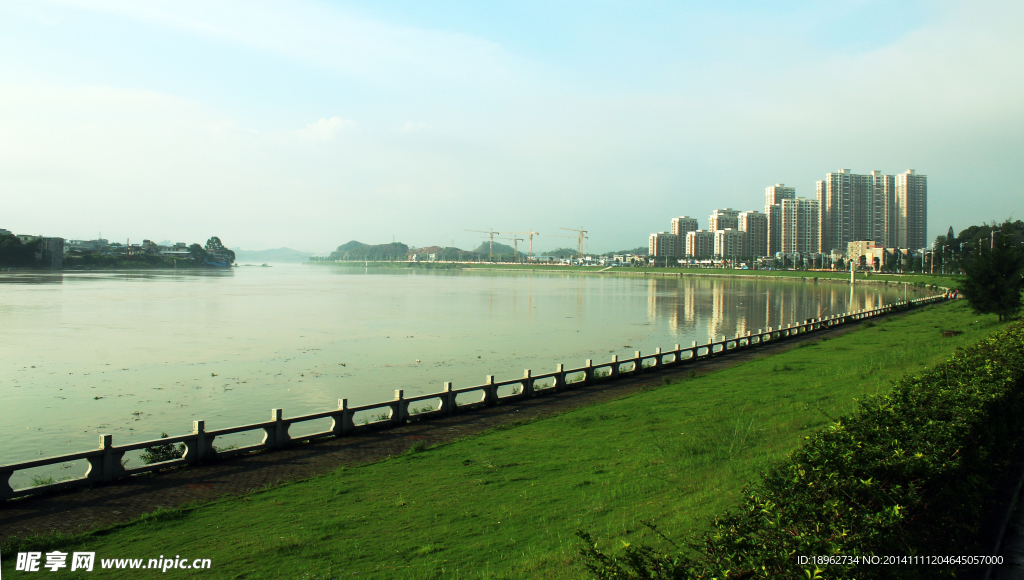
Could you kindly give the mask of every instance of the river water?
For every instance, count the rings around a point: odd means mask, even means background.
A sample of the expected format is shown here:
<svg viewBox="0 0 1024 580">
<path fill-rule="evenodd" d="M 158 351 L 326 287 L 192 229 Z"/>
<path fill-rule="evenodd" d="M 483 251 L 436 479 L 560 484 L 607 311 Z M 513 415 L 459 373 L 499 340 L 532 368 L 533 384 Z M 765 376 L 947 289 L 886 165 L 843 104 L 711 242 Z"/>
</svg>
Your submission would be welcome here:
<svg viewBox="0 0 1024 580">
<path fill-rule="evenodd" d="M 200 271 L 0 273 L 0 387 L 5 421 L 0 422 L 0 464 L 96 448 L 99 433 L 113 433 L 114 445 L 191 432 L 192 419 L 203 419 L 208 430 L 270 419 L 270 408 L 283 408 L 286 417 L 336 408 L 338 399 L 345 398 L 353 405 L 390 400 L 397 388 L 411 395 L 441 391 L 443 381 L 453 381 L 456 387 L 481 384 L 489 373 L 499 380 L 521 377 L 524 369 L 550 373 L 558 362 L 577 368 L 588 358 L 599 362 L 681 344 L 787 324 L 815 316 L 878 306 L 903 298 L 903 292 L 891 286 L 859 284 L 853 291 L 845 283 L 710 277 L 655 277 L 533 272 L 394 270 L 331 266 L 277 265 Z M 27 472 L 12 477 L 14 487 L 26 485 Z M 69 475 L 80 476 L 78 468 L 68 464 Z"/>
</svg>

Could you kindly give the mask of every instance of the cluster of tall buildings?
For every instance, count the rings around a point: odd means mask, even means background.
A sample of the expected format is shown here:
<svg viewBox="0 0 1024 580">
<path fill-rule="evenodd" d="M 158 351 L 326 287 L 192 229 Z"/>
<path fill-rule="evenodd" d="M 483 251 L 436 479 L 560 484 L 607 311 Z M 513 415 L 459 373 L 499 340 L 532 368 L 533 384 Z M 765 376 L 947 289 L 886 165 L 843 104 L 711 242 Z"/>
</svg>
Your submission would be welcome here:
<svg viewBox="0 0 1024 580">
<path fill-rule="evenodd" d="M 649 240 L 649 256 L 699 259 L 720 258 L 750 258 L 773 257 L 779 254 L 824 254 L 844 257 L 851 242 L 869 242 L 878 247 L 899 248 L 915 251 L 927 247 L 927 176 L 918 174 L 912 169 L 897 175 L 886 175 L 877 170 L 863 176 L 843 169 L 826 175 L 825 179 L 816 183 L 816 199 L 797 197 L 795 188 L 779 184 L 765 188 L 765 212 L 717 209 L 710 215 L 707 230 L 699 229 L 697 219 L 686 216 L 672 218 L 670 231 L 651 234 Z"/>
</svg>

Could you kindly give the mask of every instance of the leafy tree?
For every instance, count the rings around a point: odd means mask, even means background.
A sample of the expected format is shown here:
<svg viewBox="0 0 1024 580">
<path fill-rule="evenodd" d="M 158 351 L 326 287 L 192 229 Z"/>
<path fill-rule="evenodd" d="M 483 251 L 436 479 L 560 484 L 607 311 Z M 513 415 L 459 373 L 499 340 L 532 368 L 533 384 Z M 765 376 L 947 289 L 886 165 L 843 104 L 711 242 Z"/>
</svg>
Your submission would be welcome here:
<svg viewBox="0 0 1024 580">
<path fill-rule="evenodd" d="M 146 465 L 179 459 L 184 455 L 185 449 L 185 444 L 175 445 L 171 443 L 162 444 L 146 448 L 139 456 Z M 167 438 L 168 434 L 162 431 L 161 438 Z"/>
<path fill-rule="evenodd" d="M 188 250 L 194 259 L 199 262 L 205 263 L 210 256 L 208 252 L 202 247 L 198 243 L 194 243 L 188 247 Z"/>
<path fill-rule="evenodd" d="M 1021 293 L 1024 289 L 1024 250 L 1017 246 L 1013 245 L 1009 236 L 999 236 L 991 249 L 980 247 L 965 268 L 967 278 L 961 285 L 961 289 L 975 311 L 981 314 L 997 314 L 1001 322 L 1012 317 L 1022 308 Z M 1012 225 L 1007 222 L 1004 226 Z"/>
<path fill-rule="evenodd" d="M 234 263 L 235 259 L 235 253 L 223 245 L 219 237 L 213 236 L 207 240 L 206 244 L 204 249 L 208 252 L 224 257 L 229 264 Z"/>
<path fill-rule="evenodd" d="M 27 244 L 23 244 L 19 238 L 12 234 L 2 234 L 0 237 L 0 266 L 8 267 L 27 266 L 32 266 L 36 265 L 36 253 L 41 240 L 36 240 Z"/>
</svg>

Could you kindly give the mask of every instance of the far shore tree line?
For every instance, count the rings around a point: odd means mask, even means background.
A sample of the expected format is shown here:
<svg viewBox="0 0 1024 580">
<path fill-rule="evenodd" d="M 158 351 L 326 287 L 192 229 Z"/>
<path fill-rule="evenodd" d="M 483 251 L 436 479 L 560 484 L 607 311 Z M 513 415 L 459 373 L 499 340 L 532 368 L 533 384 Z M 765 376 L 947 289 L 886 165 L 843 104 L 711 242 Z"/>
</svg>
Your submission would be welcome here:
<svg viewBox="0 0 1024 580">
<path fill-rule="evenodd" d="M 98 250 L 78 252 L 65 252 L 62 269 L 76 268 L 189 267 L 218 266 L 229 266 L 235 262 L 235 253 L 224 246 L 219 237 L 214 236 L 208 239 L 205 246 L 195 243 L 187 247 L 188 256 L 174 255 L 144 251 L 134 251 L 119 244 L 112 244 L 106 248 Z M 14 234 L 0 234 L 0 268 L 44 268 L 46 263 L 40 249 L 43 240 L 37 239 L 24 243 Z"/>
<path fill-rule="evenodd" d="M 407 261 L 411 260 L 424 261 L 432 259 L 439 261 L 470 261 L 521 262 L 527 260 L 530 251 L 525 244 L 515 247 L 496 242 L 492 244 L 488 241 L 482 242 L 480 246 L 472 250 L 466 250 L 455 247 L 431 246 L 416 248 L 397 242 L 373 245 L 362 243 L 354 240 L 340 246 L 326 258 L 310 258 L 311 261 Z M 558 248 L 535 253 L 535 257 L 565 259 L 578 257 L 578 249 Z M 618 252 L 610 252 L 601 255 L 610 257 L 616 254 L 644 254 L 647 248 L 635 248 Z"/>
</svg>

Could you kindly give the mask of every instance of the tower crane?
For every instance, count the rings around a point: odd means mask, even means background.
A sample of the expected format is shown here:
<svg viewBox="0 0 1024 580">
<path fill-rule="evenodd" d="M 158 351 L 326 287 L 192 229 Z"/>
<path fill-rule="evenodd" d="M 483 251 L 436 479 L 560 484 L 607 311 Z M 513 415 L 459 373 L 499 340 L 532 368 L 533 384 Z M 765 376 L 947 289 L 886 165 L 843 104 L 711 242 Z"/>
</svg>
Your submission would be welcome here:
<svg viewBox="0 0 1024 580">
<path fill-rule="evenodd" d="M 583 240 L 589 238 L 585 235 L 588 233 L 587 230 L 570 228 L 559 228 L 559 229 L 578 232 L 579 242 L 579 256 L 582 261 L 583 255 Z"/>
<path fill-rule="evenodd" d="M 502 232 L 503 234 L 520 235 L 529 235 L 529 256 L 532 260 L 533 256 L 533 249 L 532 244 L 533 240 L 533 236 L 541 234 L 532 230 L 532 228 L 527 232 Z"/>
<path fill-rule="evenodd" d="M 497 232 L 492 229 L 487 230 L 489 231 L 467 230 L 464 231 L 472 232 L 488 234 L 490 239 L 489 261 L 493 261 L 493 242 L 495 234 L 499 234 L 502 232 Z"/>
<path fill-rule="evenodd" d="M 509 241 L 513 241 L 514 259 L 518 263 L 517 241 L 523 241 L 523 238 L 519 238 L 514 235 L 509 238 L 500 238 L 498 239 Z"/>
</svg>

